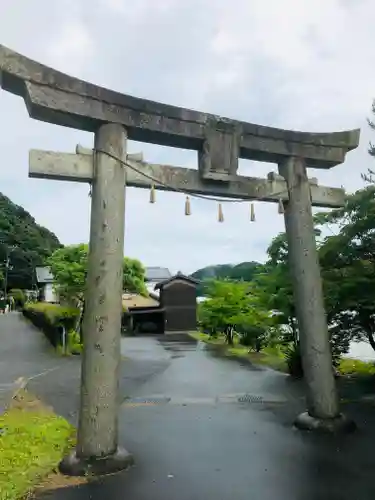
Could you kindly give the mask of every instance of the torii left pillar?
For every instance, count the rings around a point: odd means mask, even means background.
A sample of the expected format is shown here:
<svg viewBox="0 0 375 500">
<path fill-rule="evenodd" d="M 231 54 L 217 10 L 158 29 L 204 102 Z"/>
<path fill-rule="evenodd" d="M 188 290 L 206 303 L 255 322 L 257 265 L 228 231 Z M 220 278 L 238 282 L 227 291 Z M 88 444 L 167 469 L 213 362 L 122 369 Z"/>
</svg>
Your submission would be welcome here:
<svg viewBox="0 0 375 500">
<path fill-rule="evenodd" d="M 121 124 L 104 124 L 96 131 L 93 172 L 90 233 L 87 283 L 83 329 L 84 342 L 81 375 L 81 397 L 77 443 L 75 451 L 63 459 L 60 465 L 60 471 L 65 474 L 79 476 L 89 473 L 96 475 L 106 474 L 124 469 L 133 463 L 133 458 L 128 452 L 118 447 L 118 432 L 120 349 L 124 244 L 125 194 L 125 165 L 110 156 L 126 161 L 126 152 L 127 132 Z M 106 151 L 108 155 L 98 151 Z"/>
</svg>

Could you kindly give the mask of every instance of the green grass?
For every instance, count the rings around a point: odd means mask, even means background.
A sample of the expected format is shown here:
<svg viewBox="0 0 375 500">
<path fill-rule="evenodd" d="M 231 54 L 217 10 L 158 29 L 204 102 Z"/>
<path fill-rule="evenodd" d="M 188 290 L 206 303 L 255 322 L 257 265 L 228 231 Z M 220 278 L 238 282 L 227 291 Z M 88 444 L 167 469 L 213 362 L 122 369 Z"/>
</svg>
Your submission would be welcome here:
<svg viewBox="0 0 375 500">
<path fill-rule="evenodd" d="M 74 445 L 75 435 L 75 429 L 64 419 L 56 415 L 37 400 L 24 391 L 18 395 L 17 401 L 0 417 L 0 500 L 13 500 L 25 498 L 34 488 L 54 470 L 65 453 Z"/>
<path fill-rule="evenodd" d="M 189 333 L 189 335 L 197 340 L 200 340 L 207 343 L 217 345 L 224 345 L 224 337 L 220 335 L 216 338 L 210 338 L 208 335 L 201 332 L 193 332 Z"/>
<path fill-rule="evenodd" d="M 256 352 L 251 350 L 247 347 L 240 345 L 237 340 L 234 347 L 227 347 L 227 351 L 229 355 L 233 356 L 247 359 L 253 363 L 268 366 L 275 369 L 279 371 L 285 372 L 287 368 L 284 356 L 282 352 L 278 348 L 274 347 L 268 347 L 264 348 L 261 352 Z"/>
<path fill-rule="evenodd" d="M 216 339 L 211 338 L 206 334 L 199 332 L 191 332 L 189 336 L 206 343 L 220 347 L 225 355 L 247 359 L 255 364 L 266 365 L 279 371 L 286 372 L 287 368 L 284 354 L 279 346 L 267 347 L 258 353 L 250 350 L 246 347 L 239 344 L 238 338 L 235 338 L 233 347 L 228 346 L 223 335 L 219 335 Z M 364 377 L 368 376 L 375 375 L 375 363 L 371 362 L 367 362 L 349 358 L 343 358 L 338 366 L 338 370 L 341 375 L 348 376 Z"/>
<path fill-rule="evenodd" d="M 249 348 L 240 344 L 236 336 L 234 340 L 234 346 L 228 346 L 225 341 L 225 337 L 221 334 L 216 338 L 211 338 L 206 334 L 199 332 L 191 332 L 189 336 L 206 343 L 221 348 L 224 355 L 246 359 L 255 364 L 266 365 L 280 371 L 286 371 L 286 364 L 282 351 L 277 347 L 267 347 L 258 353 L 250 350 Z"/>
</svg>

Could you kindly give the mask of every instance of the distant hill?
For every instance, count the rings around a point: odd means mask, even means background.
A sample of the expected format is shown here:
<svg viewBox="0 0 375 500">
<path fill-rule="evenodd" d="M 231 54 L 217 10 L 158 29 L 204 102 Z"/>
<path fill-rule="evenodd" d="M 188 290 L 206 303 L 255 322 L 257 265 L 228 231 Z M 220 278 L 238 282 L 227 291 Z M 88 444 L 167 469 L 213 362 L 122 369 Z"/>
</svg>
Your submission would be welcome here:
<svg viewBox="0 0 375 500">
<path fill-rule="evenodd" d="M 208 266 L 198 270 L 191 274 L 192 277 L 202 281 L 202 286 L 199 287 L 198 294 L 200 295 L 204 294 L 204 282 L 211 279 L 224 279 L 251 281 L 262 265 L 262 264 L 252 261 L 250 262 L 244 262 L 236 265 L 230 264 L 225 264 Z"/>
<path fill-rule="evenodd" d="M 31 288 L 35 283 L 35 275 L 34 270 L 36 266 L 44 265 L 46 258 L 52 254 L 54 250 L 62 246 L 55 234 L 36 223 L 34 218 L 25 210 L 22 207 L 15 204 L 6 196 L 0 193 L 0 285 L 2 290 L 4 286 L 5 265 L 7 253 L 12 246 L 16 247 L 10 251 L 10 267 L 8 271 L 8 289 L 15 288 Z"/>
</svg>

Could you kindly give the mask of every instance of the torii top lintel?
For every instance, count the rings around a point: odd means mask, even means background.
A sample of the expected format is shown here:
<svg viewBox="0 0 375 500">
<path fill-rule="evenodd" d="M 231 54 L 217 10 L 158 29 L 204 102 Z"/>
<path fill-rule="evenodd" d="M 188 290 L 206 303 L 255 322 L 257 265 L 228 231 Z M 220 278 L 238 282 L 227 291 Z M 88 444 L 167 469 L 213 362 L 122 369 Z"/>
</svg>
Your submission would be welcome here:
<svg viewBox="0 0 375 500">
<path fill-rule="evenodd" d="M 236 174 L 239 158 L 278 163 L 282 162 L 286 157 L 297 156 L 305 158 L 308 167 L 317 168 L 330 168 L 344 161 L 346 153 L 358 146 L 360 129 L 331 133 L 310 133 L 273 128 L 234 120 L 214 115 L 160 103 L 123 94 L 83 81 L 43 65 L 0 45 L 0 84 L 3 89 L 24 98 L 29 114 L 33 118 L 55 124 L 93 132 L 102 124 L 110 122 L 123 124 L 127 130 L 129 139 L 144 142 L 196 150 L 199 152 L 199 166 L 202 173 L 216 172 L 224 174 Z"/>
</svg>

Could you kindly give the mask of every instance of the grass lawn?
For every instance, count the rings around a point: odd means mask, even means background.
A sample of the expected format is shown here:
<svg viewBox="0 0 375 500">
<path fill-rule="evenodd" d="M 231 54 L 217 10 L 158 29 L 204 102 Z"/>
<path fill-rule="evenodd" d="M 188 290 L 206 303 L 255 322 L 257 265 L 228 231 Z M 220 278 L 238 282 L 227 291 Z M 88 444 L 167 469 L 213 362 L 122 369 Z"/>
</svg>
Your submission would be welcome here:
<svg viewBox="0 0 375 500">
<path fill-rule="evenodd" d="M 200 332 L 193 332 L 189 334 L 194 338 L 222 349 L 223 354 L 230 356 L 243 358 L 247 359 L 255 364 L 262 364 L 283 372 L 287 372 L 287 367 L 283 353 L 279 347 L 267 347 L 259 353 L 252 351 L 247 347 L 243 346 L 238 342 L 238 338 L 235 338 L 233 347 L 228 346 L 223 335 L 219 335 L 217 339 L 210 339 L 208 335 Z M 362 361 L 349 358 L 343 358 L 340 362 L 338 370 L 341 375 L 363 377 L 367 377 L 375 374 L 375 363 Z"/>
<path fill-rule="evenodd" d="M 196 339 L 217 347 L 221 349 L 224 355 L 242 358 L 244 358 L 254 363 L 268 366 L 280 371 L 286 372 L 287 368 L 286 364 L 282 351 L 277 347 L 267 347 L 260 352 L 259 353 L 249 350 L 249 348 L 241 345 L 235 336 L 233 348 L 229 346 L 225 343 L 225 339 L 223 335 L 219 335 L 216 339 L 214 338 L 210 339 L 209 336 L 200 332 L 193 332 L 189 334 Z"/>
<path fill-rule="evenodd" d="M 48 480 L 53 487 L 53 475 L 58 479 L 59 474 L 54 473 L 61 458 L 75 443 L 75 429 L 64 419 L 56 414 L 23 389 L 17 393 L 5 413 L 0 416 L 0 500 L 12 500 L 25 498 L 39 485 L 48 479 L 44 486 L 48 487 Z"/>
</svg>

